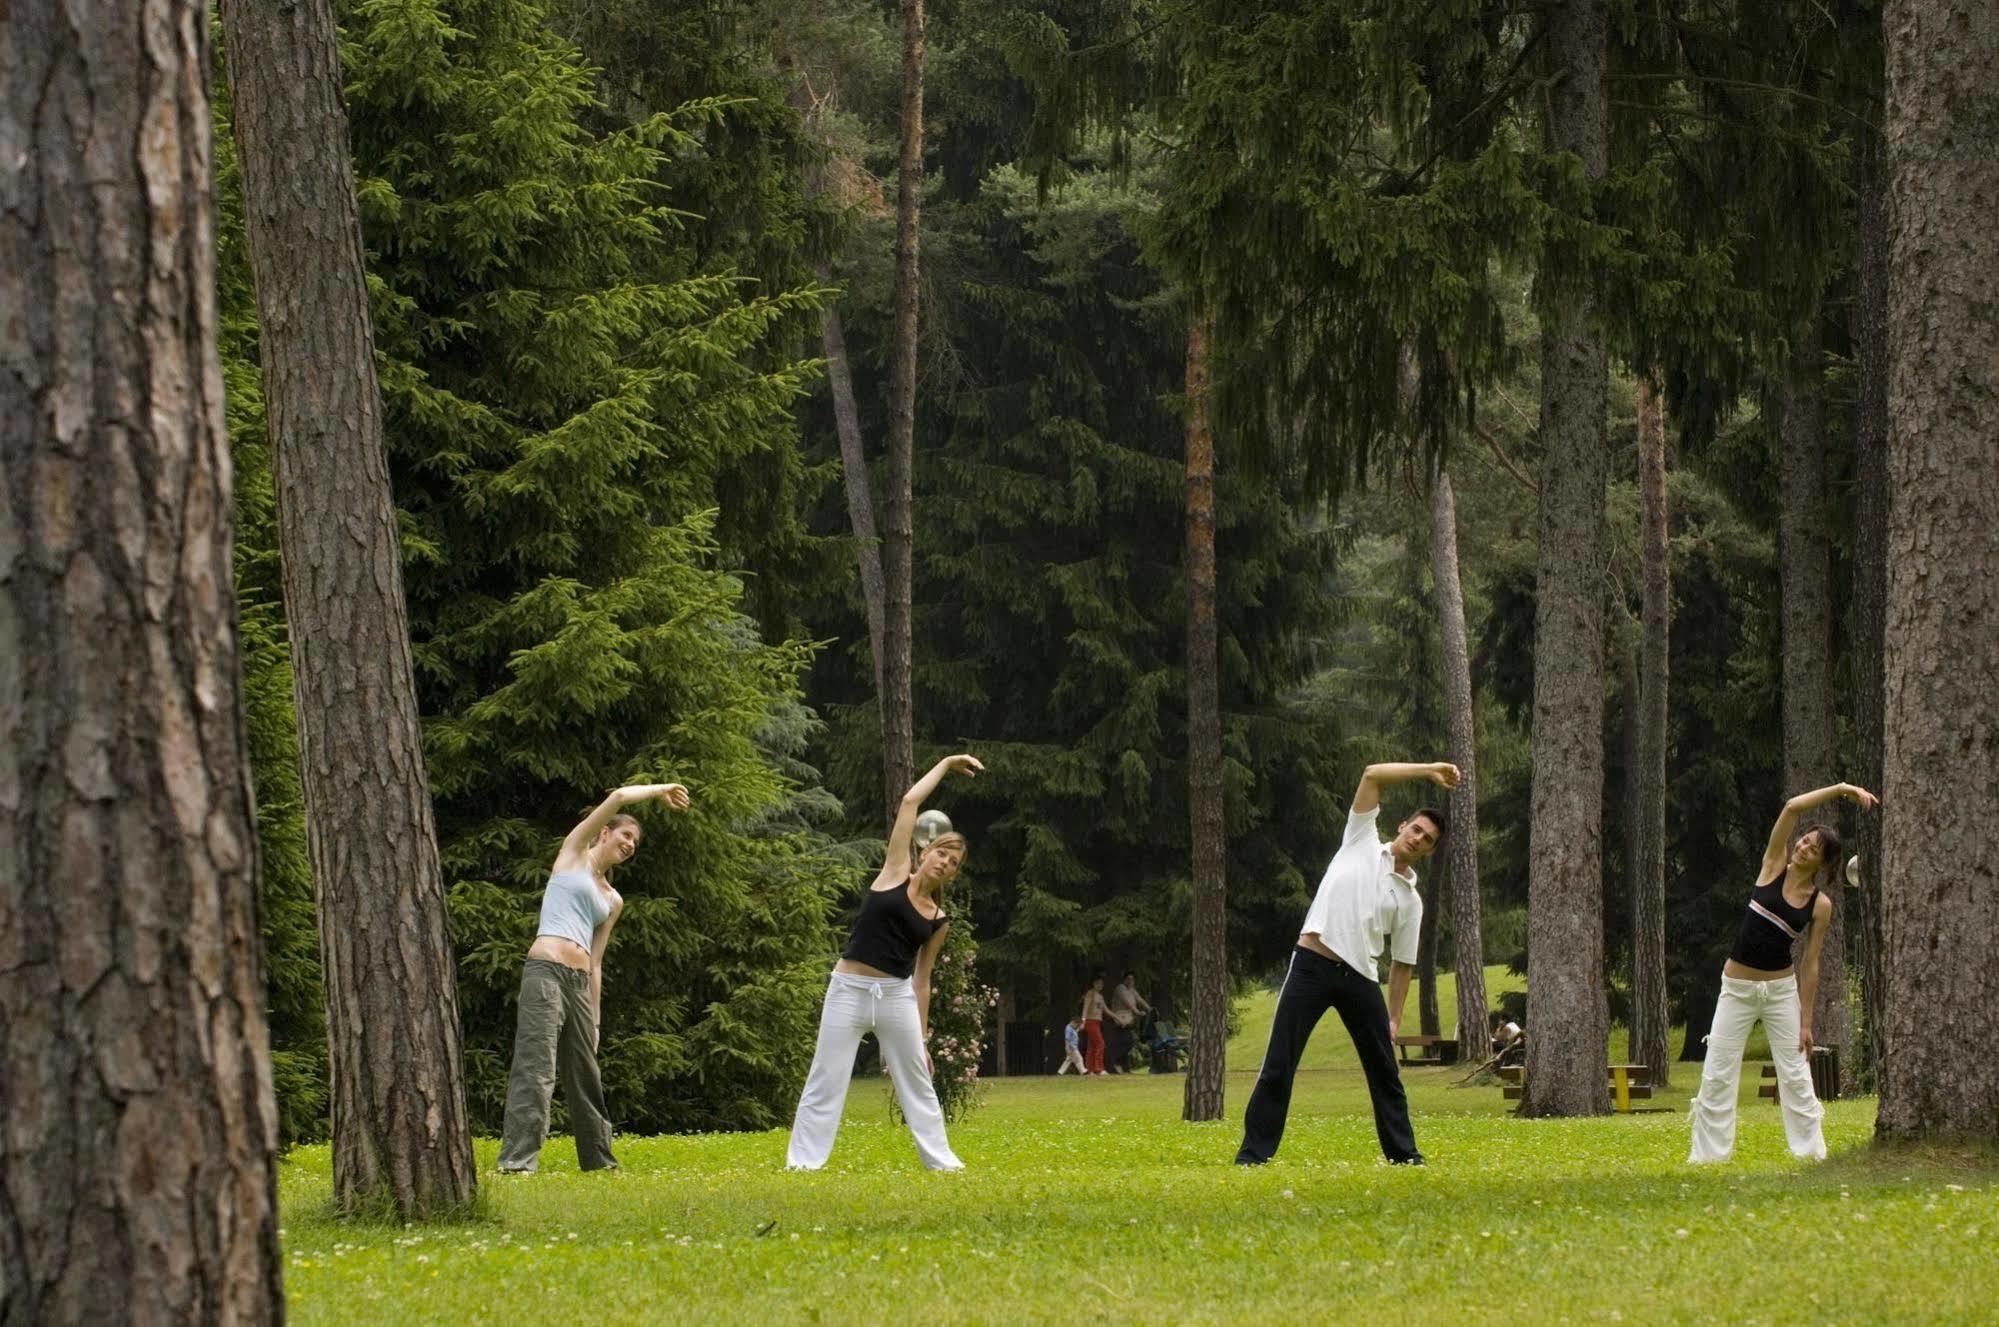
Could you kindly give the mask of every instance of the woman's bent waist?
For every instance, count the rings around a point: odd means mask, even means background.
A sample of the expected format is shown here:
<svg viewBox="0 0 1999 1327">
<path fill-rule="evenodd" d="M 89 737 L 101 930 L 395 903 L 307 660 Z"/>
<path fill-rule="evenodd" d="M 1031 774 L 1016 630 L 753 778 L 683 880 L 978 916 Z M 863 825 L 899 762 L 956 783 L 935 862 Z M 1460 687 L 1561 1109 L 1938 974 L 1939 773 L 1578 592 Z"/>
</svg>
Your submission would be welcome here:
<svg viewBox="0 0 1999 1327">
<path fill-rule="evenodd" d="M 883 997 L 914 994 L 913 977 L 898 977 L 873 971 L 865 972 L 854 971 L 837 965 L 830 975 L 829 990 L 841 987 L 865 991 Z"/>
<path fill-rule="evenodd" d="M 577 944 L 568 938 L 549 934 L 542 934 L 537 937 L 526 954 L 526 959 L 550 962 L 573 969 L 588 972 L 592 965 L 592 957 L 588 948 Z"/>
<path fill-rule="evenodd" d="M 1768 970 L 1753 968 L 1732 959 L 1725 961 L 1722 975 L 1725 980 L 1756 982 L 1769 982 L 1795 978 L 1795 967 L 1788 967 L 1778 970 Z"/>
<path fill-rule="evenodd" d="M 835 974 L 859 978 L 869 981 L 895 982 L 912 980 L 912 973 L 898 974 L 886 971 L 854 959 L 842 958 L 837 961 L 833 970 Z"/>
</svg>

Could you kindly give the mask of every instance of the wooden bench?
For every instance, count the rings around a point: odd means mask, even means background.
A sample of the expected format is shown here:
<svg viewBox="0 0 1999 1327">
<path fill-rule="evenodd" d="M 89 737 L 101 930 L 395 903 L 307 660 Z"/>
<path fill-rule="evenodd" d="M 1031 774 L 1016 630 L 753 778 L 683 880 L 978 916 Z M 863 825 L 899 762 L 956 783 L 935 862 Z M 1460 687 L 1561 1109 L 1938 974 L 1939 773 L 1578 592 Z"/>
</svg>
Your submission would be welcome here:
<svg viewBox="0 0 1999 1327">
<path fill-rule="evenodd" d="M 1405 1065 L 1443 1065 L 1456 1064 L 1458 1057 L 1458 1043 L 1455 1039 L 1426 1035 L 1398 1035 L 1394 1039 L 1401 1063 Z M 1422 1052 L 1413 1058 L 1408 1054 L 1412 1046 Z"/>
<path fill-rule="evenodd" d="M 1612 1090 L 1614 1108 L 1621 1113 L 1630 1113 L 1632 1100 L 1651 1099 L 1654 1090 L 1649 1083 L 1649 1070 L 1645 1065 L 1614 1064 L 1605 1066 Z M 1521 1100 L 1524 1096 L 1525 1066 L 1501 1066 L 1498 1071 L 1505 1100 Z"/>
</svg>

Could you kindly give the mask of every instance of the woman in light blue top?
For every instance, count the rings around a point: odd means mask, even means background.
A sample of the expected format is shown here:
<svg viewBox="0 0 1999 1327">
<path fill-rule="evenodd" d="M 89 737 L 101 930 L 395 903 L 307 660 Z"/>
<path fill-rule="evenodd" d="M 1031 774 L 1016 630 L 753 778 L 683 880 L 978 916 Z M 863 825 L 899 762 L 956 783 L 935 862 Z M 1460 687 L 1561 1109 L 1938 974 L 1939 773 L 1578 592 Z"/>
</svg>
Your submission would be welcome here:
<svg viewBox="0 0 1999 1327">
<path fill-rule="evenodd" d="M 655 798 L 680 811 L 689 805 L 689 792 L 678 783 L 618 788 L 568 834 L 555 860 L 542 903 L 538 932 L 524 965 L 499 1167 L 503 1173 L 531 1173 L 547 1133 L 552 1094 L 559 1074 L 572 1120 L 581 1170 L 615 1167 L 596 1056 L 603 960 L 623 902 L 608 880 L 608 869 L 631 858 L 643 835 L 639 823 L 620 808 Z"/>
</svg>

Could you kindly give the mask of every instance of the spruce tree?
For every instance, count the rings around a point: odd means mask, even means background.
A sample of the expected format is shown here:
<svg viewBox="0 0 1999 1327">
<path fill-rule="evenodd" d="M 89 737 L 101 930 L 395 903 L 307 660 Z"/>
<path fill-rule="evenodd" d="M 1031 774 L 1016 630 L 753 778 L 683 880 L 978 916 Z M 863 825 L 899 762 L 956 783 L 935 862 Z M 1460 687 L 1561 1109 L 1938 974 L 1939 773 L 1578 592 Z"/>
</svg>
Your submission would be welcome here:
<svg viewBox="0 0 1999 1327">
<path fill-rule="evenodd" d="M 990 769 L 951 813 L 972 842 L 982 966 L 1025 1018 L 1065 1014 L 1092 972 L 1129 966 L 1171 1007 L 1185 999 L 1191 909 L 1185 711 L 1185 586 L 1182 563 L 1185 312 L 1141 250 L 1157 180 L 1120 178 L 1100 153 L 1044 204 L 1031 175 L 1013 165 L 988 168 L 971 197 L 926 207 L 925 265 L 935 282 L 930 325 L 949 331 L 918 439 L 931 459 L 918 473 L 917 695 L 929 731 L 981 752 Z M 1249 482 L 1224 446 L 1217 464 L 1219 650 L 1231 978 L 1262 970 L 1280 956 L 1336 839 L 1341 803 L 1325 796 L 1339 754 L 1322 706 L 1300 695 L 1312 642 L 1335 607 L 1320 591 L 1334 554 L 1331 533 L 1300 510 L 1298 488 Z M 865 663 L 828 658 L 814 682 L 835 717 L 831 764 L 841 788 L 865 796 L 877 751 Z M 886 341 L 885 282 L 868 286 L 849 324 L 856 347 L 878 348 Z M 861 638 L 857 604 L 820 629 Z M 937 87 L 940 124 L 952 123 L 949 84 Z"/>
<path fill-rule="evenodd" d="M 427 750 L 456 944 L 474 1121 L 497 1129 L 513 1024 L 513 993 L 555 844 L 607 788 L 648 773 L 689 783 L 698 798 L 694 814 L 648 825 L 650 840 L 616 880 L 628 903 L 607 961 L 602 1057 L 615 1122 L 639 1130 L 769 1127 L 786 1117 L 810 1055 L 820 977 L 830 949 L 825 902 L 855 872 L 815 826 L 838 810 L 801 759 L 816 721 L 799 701 L 807 645 L 763 639 L 718 543 L 716 508 L 727 476 L 788 442 L 788 410 L 811 376 L 774 338 L 812 314 L 808 292 L 762 292 L 726 272 L 702 271 L 657 183 L 672 156 L 696 149 L 689 122 L 652 117 L 617 131 L 593 133 L 582 120 L 600 113 L 588 69 L 530 6 L 510 0 L 414 5 L 365 0 L 345 13 L 348 95 Z"/>
</svg>

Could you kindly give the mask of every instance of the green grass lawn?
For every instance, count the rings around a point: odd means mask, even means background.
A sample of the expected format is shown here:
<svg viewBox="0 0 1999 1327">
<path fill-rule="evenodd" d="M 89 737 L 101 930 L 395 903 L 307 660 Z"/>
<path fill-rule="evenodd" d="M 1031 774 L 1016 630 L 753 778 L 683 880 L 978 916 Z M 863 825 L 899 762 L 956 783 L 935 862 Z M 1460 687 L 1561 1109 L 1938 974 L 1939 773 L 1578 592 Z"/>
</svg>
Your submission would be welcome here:
<svg viewBox="0 0 1999 1327">
<path fill-rule="evenodd" d="M 1180 1076 L 996 1080 L 983 1107 L 951 1131 L 966 1174 L 922 1172 L 906 1132 L 889 1120 L 882 1081 L 857 1081 L 833 1164 L 815 1176 L 782 1172 L 784 1133 L 619 1139 L 621 1174 L 578 1175 L 568 1139 L 551 1140 L 538 1177 L 493 1177 L 495 1142 L 480 1143 L 484 1219 L 412 1229 L 332 1221 L 327 1149 L 299 1148 L 282 1168 L 286 1286 L 294 1322 L 513 1323 L 536 1321 L 793 1323 L 1246 1322 L 1292 1314 L 1300 1321 L 1430 1323 L 1989 1322 L 1999 1301 L 1999 1152 L 1882 1152 L 1871 1147 L 1872 1099 L 1831 1103 L 1825 1124 L 1833 1160 L 1809 1166 L 1787 1156 L 1775 1105 L 1757 1101 L 1748 1074 L 1736 1160 L 1726 1167 L 1687 1168 L 1684 1104 L 1694 1065 L 1657 1113 L 1574 1121 L 1524 1121 L 1508 1115 L 1496 1087 L 1455 1088 L 1456 1069 L 1416 1069 L 1406 1075 L 1426 1169 L 1381 1164 L 1361 1080 L 1336 1020 L 1323 1024 L 1298 1085 L 1286 1143 L 1273 1165 L 1251 1171 L 1229 1165 L 1270 1013 L 1268 994 L 1247 1002 L 1230 1054 L 1227 1120 L 1202 1126 L 1179 1122 Z"/>
</svg>

